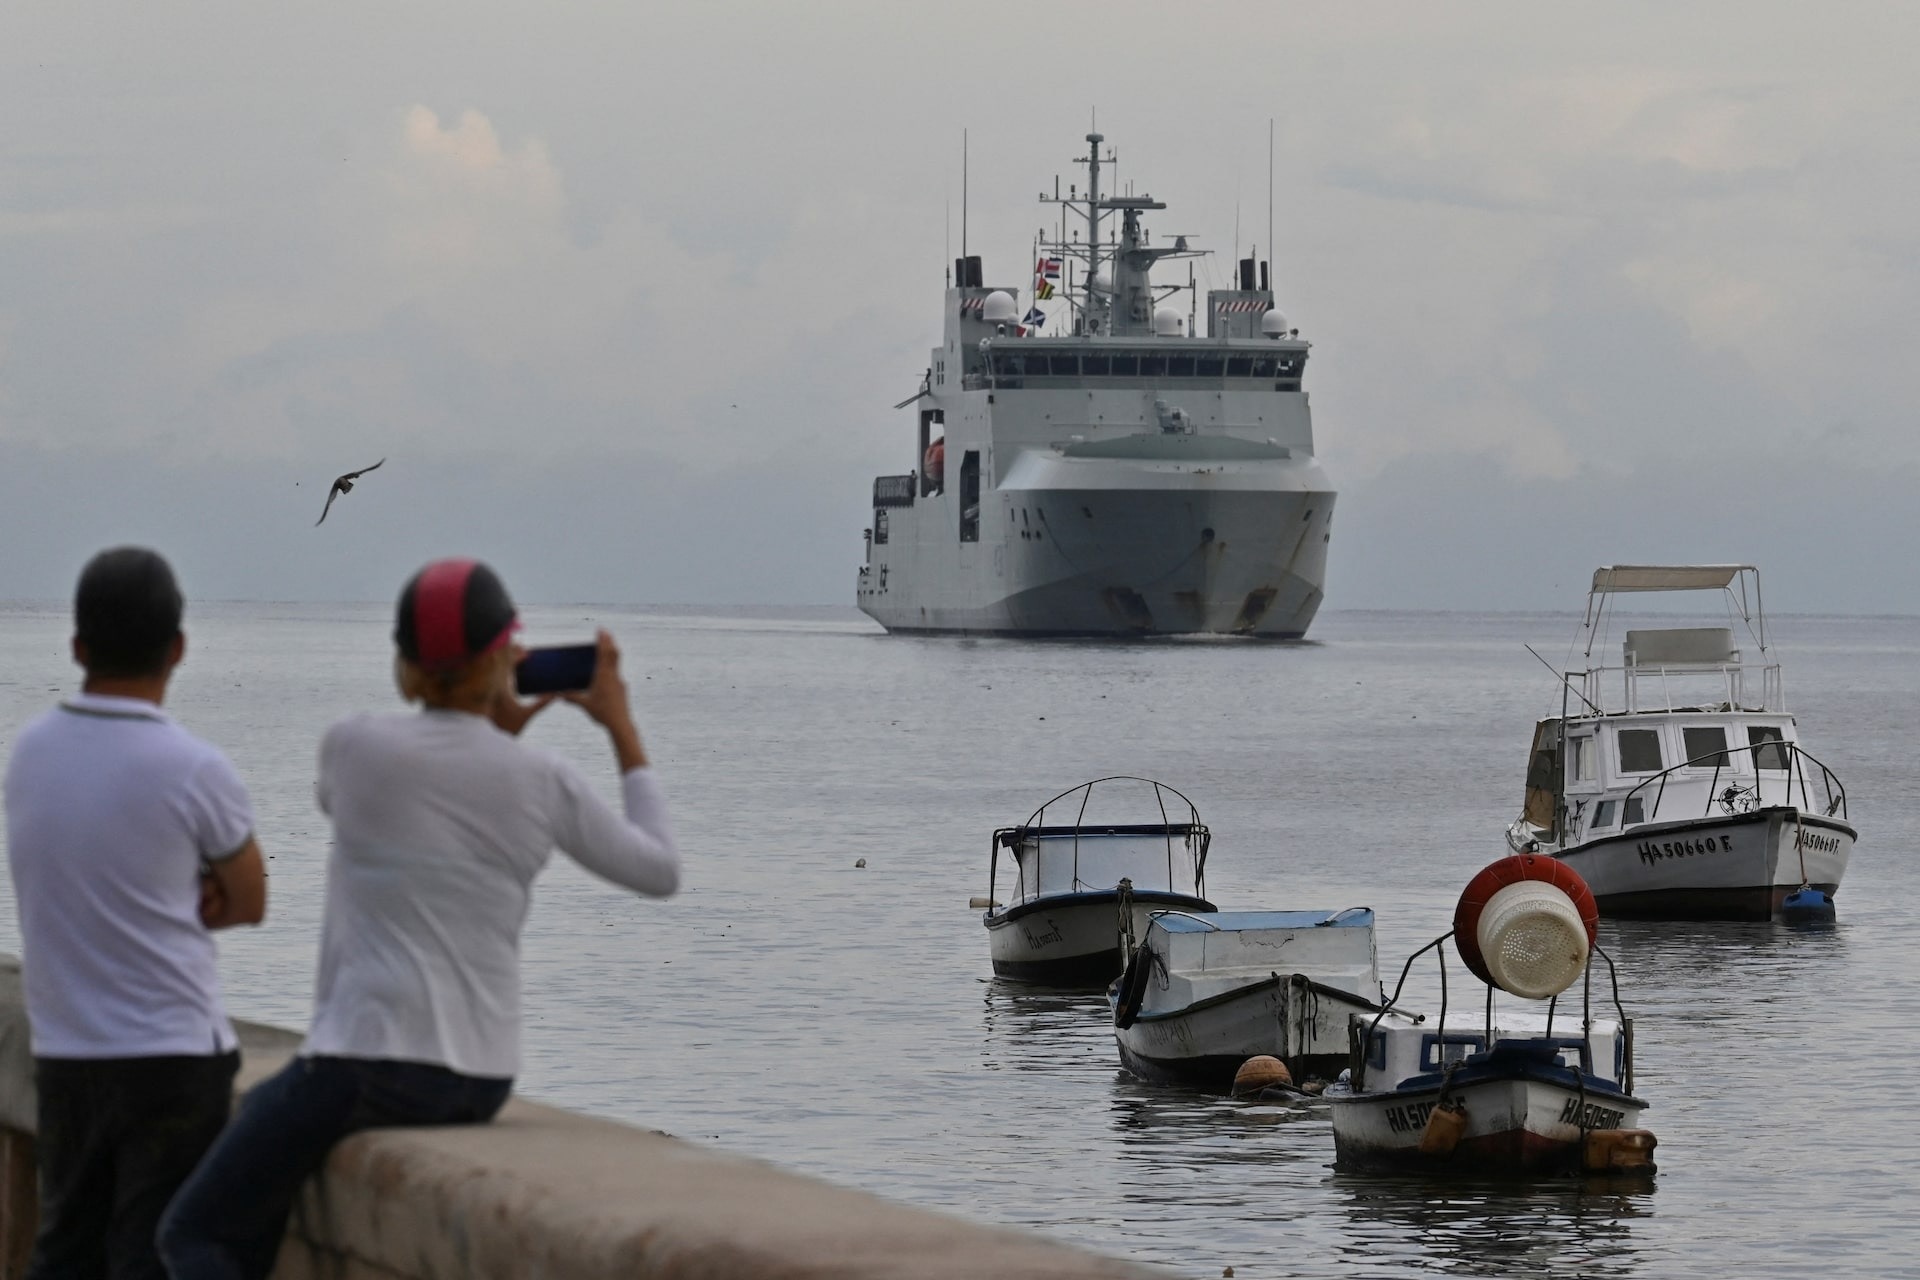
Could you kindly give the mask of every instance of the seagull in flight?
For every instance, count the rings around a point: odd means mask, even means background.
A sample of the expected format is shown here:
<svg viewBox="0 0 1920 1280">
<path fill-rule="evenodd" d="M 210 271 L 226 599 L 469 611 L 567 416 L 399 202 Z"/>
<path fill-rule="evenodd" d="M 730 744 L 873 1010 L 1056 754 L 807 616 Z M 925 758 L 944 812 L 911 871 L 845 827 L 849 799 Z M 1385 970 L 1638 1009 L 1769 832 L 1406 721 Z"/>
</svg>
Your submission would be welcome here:
<svg viewBox="0 0 1920 1280">
<path fill-rule="evenodd" d="M 320 518 L 316 523 L 316 527 L 324 521 L 336 497 L 351 492 L 357 479 L 363 475 L 380 467 L 387 460 L 383 457 L 380 461 L 359 470 L 346 473 L 336 478 L 333 482 Z"/>
</svg>

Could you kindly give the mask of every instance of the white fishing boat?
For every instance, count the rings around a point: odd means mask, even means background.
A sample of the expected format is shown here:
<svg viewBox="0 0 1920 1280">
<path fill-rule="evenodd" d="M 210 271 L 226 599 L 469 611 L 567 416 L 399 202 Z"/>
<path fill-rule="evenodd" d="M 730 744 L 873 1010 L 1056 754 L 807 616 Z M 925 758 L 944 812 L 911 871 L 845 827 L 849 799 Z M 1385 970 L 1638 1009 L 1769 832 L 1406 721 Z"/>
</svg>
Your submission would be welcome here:
<svg viewBox="0 0 1920 1280">
<path fill-rule="evenodd" d="M 1296 1082 L 1332 1077 L 1347 1061 L 1349 1015 L 1383 1009 L 1374 938 L 1374 916 L 1366 907 L 1337 911 L 1154 911 L 1142 940 L 1108 994 L 1122 1065 L 1142 1079 L 1225 1090 L 1247 1058 L 1264 1055 L 1280 1059 Z"/>
<path fill-rule="evenodd" d="M 1528 768 L 1523 813 L 1506 834 L 1513 850 L 1550 854 L 1574 868 L 1594 892 L 1602 915 L 1679 919 L 1766 919 L 1792 897 L 1797 905 L 1837 894 L 1857 833 L 1849 821 L 1847 792 L 1835 773 L 1803 747 L 1795 718 L 1787 708 L 1780 668 L 1770 653 L 1757 569 L 1747 565 L 1602 567 L 1594 573 L 1584 621 L 1585 655 L 1582 667 L 1560 673 L 1559 713 L 1537 723 Z M 1606 665 L 1603 655 L 1619 597 L 1630 592 L 1720 592 L 1729 625 L 1626 630 L 1618 666 Z M 1736 644 L 1736 627 L 1742 627 L 1753 656 Z"/>
<path fill-rule="evenodd" d="M 1191 801 L 1175 789 L 1149 779 L 1120 775 L 1086 782 L 1051 799 L 1020 825 L 997 830 L 993 835 L 988 896 L 980 900 L 996 977 L 1059 986 L 1103 986 L 1119 974 L 1133 939 L 1146 931 L 1149 912 L 1159 909 L 1211 912 L 1214 906 L 1204 898 L 1204 871 L 1210 836 Z M 1129 791 L 1141 821 L 1114 821 L 1096 815 L 1112 812 Z M 1000 876 L 1003 849 L 1009 853 L 1006 883 Z"/>
<path fill-rule="evenodd" d="M 857 605 L 890 631 L 1115 636 L 1203 633 L 1295 639 L 1305 634 L 1322 601 L 1335 492 L 1319 462 L 1303 378 L 1310 346 L 1277 308 L 1265 260 L 1240 259 L 1234 286 L 1200 293 L 1194 278 L 1154 280 L 1153 270 L 1205 255 L 1183 235 L 1153 241 L 1141 218 L 1167 206 L 1147 195 L 1108 189 L 1116 160 L 1098 133 L 1087 135 L 1086 178 L 1040 198 L 1061 210 L 1059 228 L 1038 238 L 1032 279 L 987 287 L 981 257 L 961 251 L 945 294 L 943 334 L 915 394 L 895 408 L 913 411 L 913 471 L 875 478 Z"/>
<path fill-rule="evenodd" d="M 1385 1014 L 1353 1018 L 1350 1067 L 1322 1095 L 1329 1103 L 1338 1165 L 1342 1168 L 1492 1174 L 1598 1173 L 1651 1174 L 1655 1136 L 1637 1125 L 1648 1104 L 1633 1094 L 1633 1026 L 1621 1007 L 1610 958 L 1607 962 L 1614 1018 L 1596 1017 L 1592 987 L 1597 909 L 1590 893 L 1566 864 L 1540 855 L 1518 855 L 1490 865 L 1471 881 L 1455 912 L 1455 929 L 1410 956 L 1388 1007 L 1396 1006 L 1415 959 L 1431 951 L 1445 968 L 1445 944 L 1450 938 L 1469 971 L 1487 986 L 1484 1009 L 1457 1011 L 1448 1003 L 1443 972 L 1441 1014 L 1436 1022 L 1395 1022 Z M 1563 1008 L 1560 996 L 1578 983 L 1582 988 L 1576 1009 Z"/>
</svg>

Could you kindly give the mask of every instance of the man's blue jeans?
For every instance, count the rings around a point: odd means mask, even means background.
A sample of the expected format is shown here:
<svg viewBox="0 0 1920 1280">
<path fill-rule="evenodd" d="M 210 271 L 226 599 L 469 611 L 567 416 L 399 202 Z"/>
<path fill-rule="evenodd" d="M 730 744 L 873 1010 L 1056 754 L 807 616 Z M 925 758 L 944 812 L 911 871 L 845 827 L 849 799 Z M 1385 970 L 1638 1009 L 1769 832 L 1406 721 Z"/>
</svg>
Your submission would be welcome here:
<svg viewBox="0 0 1920 1280">
<path fill-rule="evenodd" d="M 509 1096 L 512 1080 L 465 1076 L 443 1067 L 419 1063 L 330 1057 L 302 1057 L 248 1093 L 239 1112 L 173 1200 L 159 1224 L 160 1254 L 173 1280 L 263 1280 L 271 1272 L 298 1188 L 320 1167 L 334 1144 L 352 1133 L 375 1127 L 480 1123 L 492 1119 Z"/>
</svg>

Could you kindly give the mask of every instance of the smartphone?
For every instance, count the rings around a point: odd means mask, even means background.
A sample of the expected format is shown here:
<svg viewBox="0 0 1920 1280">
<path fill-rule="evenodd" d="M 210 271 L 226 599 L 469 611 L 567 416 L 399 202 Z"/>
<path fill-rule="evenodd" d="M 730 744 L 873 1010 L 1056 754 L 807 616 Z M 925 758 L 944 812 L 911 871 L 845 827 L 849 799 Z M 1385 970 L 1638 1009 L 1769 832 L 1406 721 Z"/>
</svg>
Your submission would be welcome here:
<svg viewBox="0 0 1920 1280">
<path fill-rule="evenodd" d="M 591 684 L 596 667 L 597 647 L 594 643 L 529 649 L 515 666 L 515 691 L 521 696 L 586 690 Z"/>
</svg>

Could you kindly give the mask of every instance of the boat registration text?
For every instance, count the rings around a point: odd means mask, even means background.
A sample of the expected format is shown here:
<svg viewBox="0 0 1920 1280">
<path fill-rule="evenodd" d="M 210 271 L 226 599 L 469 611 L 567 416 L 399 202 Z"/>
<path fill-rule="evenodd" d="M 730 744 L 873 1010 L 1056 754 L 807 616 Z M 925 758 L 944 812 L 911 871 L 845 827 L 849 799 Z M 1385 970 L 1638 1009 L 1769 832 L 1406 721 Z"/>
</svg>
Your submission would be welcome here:
<svg viewBox="0 0 1920 1280">
<path fill-rule="evenodd" d="M 1734 842 L 1730 835 L 1658 842 L 1644 840 L 1637 845 L 1636 852 L 1643 862 L 1651 865 L 1663 859 L 1695 856 L 1720 852 L 1733 852 Z"/>
</svg>

